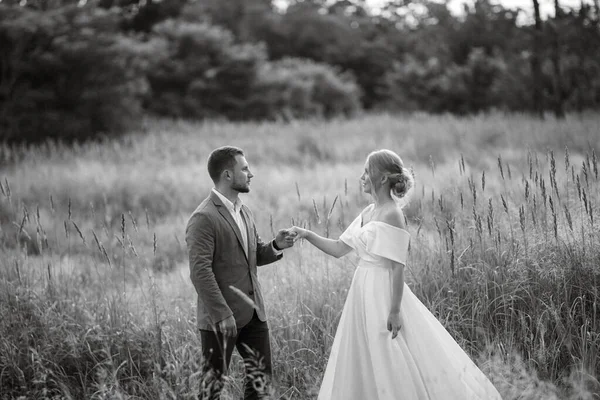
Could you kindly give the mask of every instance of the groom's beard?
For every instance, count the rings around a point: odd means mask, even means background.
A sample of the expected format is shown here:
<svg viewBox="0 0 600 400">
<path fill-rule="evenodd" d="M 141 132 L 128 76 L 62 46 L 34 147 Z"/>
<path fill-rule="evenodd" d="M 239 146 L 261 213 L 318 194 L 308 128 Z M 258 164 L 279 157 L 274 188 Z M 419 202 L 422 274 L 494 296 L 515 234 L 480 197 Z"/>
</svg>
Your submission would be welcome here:
<svg viewBox="0 0 600 400">
<path fill-rule="evenodd" d="M 250 190 L 249 184 L 246 182 L 242 183 L 233 183 L 231 187 L 231 189 L 232 189 L 240 193 L 248 193 Z"/>
</svg>

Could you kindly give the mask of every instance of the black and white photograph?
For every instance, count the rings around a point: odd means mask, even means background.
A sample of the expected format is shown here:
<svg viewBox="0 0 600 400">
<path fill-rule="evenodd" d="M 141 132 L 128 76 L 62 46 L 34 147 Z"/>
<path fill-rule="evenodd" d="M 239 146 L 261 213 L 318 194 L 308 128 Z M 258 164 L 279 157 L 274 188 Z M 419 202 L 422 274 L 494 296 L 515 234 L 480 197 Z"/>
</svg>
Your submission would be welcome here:
<svg viewBox="0 0 600 400">
<path fill-rule="evenodd" d="M 600 400 L 600 0 L 0 0 L 0 400 Z"/>
</svg>

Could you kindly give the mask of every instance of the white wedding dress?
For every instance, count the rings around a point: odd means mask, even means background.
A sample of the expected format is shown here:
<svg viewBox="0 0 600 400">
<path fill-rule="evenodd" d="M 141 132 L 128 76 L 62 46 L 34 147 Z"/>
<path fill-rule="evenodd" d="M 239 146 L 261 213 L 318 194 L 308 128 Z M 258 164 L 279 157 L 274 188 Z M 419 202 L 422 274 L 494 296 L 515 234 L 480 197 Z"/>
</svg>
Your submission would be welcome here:
<svg viewBox="0 0 600 400">
<path fill-rule="evenodd" d="M 318 400 L 490 400 L 502 399 L 497 390 L 435 317 L 418 299 L 405 283 L 401 304 L 403 324 L 396 339 L 392 339 L 387 327 L 387 320 L 391 306 L 391 264 L 383 259 L 389 259 L 404 264 L 407 257 L 409 232 L 379 221 L 370 222 L 363 226 L 359 215 L 339 238 L 357 252 L 360 259 L 351 284 L 338 327 L 318 397 Z"/>
</svg>

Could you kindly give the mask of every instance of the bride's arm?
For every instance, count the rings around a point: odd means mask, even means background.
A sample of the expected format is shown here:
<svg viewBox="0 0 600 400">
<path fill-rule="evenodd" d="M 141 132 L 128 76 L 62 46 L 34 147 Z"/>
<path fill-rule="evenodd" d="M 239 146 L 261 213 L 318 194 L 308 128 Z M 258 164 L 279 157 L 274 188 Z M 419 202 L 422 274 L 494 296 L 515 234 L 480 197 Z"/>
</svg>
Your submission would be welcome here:
<svg viewBox="0 0 600 400">
<path fill-rule="evenodd" d="M 391 307 L 388 319 L 388 328 L 392 333 L 392 338 L 395 338 L 403 323 L 400 308 L 403 294 L 404 282 L 404 264 L 392 260 L 388 260 L 392 265 L 392 292 Z M 384 221 L 390 225 L 403 229 L 405 229 L 404 218 L 401 210 L 398 209 L 388 214 L 384 217 Z"/>
<path fill-rule="evenodd" d="M 393 264 L 392 279 L 392 297 L 390 313 L 399 313 L 402 299 L 404 283 L 404 265 L 400 263 L 394 262 L 390 262 Z"/>
<path fill-rule="evenodd" d="M 292 230 L 297 233 L 297 239 L 303 238 L 322 251 L 329 255 L 339 258 L 349 253 L 352 249 L 349 245 L 338 239 L 337 240 L 333 239 L 325 238 L 309 230 L 297 227 L 293 227 Z"/>
<path fill-rule="evenodd" d="M 401 328 L 403 323 L 400 308 L 403 293 L 404 283 L 404 265 L 396 262 L 390 261 L 393 265 L 392 278 L 392 296 L 391 307 L 388 318 L 387 329 L 392 332 L 392 339 L 396 338 L 398 332 Z"/>
</svg>

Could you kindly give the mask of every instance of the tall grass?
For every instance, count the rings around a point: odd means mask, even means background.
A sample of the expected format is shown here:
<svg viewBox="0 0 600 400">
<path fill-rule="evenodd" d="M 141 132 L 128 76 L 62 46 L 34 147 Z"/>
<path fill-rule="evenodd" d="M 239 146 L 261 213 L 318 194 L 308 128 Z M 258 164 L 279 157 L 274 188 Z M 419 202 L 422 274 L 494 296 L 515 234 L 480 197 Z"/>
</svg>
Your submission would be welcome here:
<svg viewBox="0 0 600 400">
<path fill-rule="evenodd" d="M 446 116 L 367 116 L 357 120 L 282 124 L 197 124 L 160 120 L 148 121 L 147 132 L 134 133 L 120 140 L 68 148 L 56 145 L 0 149 L 4 166 L 0 196 L 0 398 L 194 398 L 199 389 L 200 347 L 194 319 L 195 293 L 189 279 L 183 232 L 187 217 L 211 186 L 204 167 L 210 149 L 229 142 L 245 149 L 255 177 L 251 194 L 243 198 L 254 211 L 263 238 L 294 222 L 336 237 L 368 202 L 356 183 L 368 151 L 385 146 L 399 152 L 416 173 L 418 185 L 405 211 L 412 236 L 407 278 L 411 288 L 495 383 L 505 399 L 592 398 L 600 397 L 600 322 L 597 317 L 600 264 L 598 148 L 597 137 L 598 115 L 571 116 L 565 121 L 536 121 L 525 116 L 500 114 L 462 119 Z M 314 398 L 317 391 L 356 261 L 351 256 L 338 260 L 328 258 L 306 244 L 298 243 L 279 263 L 259 269 L 270 318 L 275 373 L 274 398 Z M 225 390 L 233 398 L 242 391 L 239 359 L 234 357 L 232 376 Z"/>
</svg>

